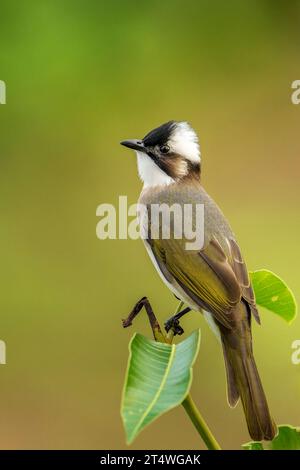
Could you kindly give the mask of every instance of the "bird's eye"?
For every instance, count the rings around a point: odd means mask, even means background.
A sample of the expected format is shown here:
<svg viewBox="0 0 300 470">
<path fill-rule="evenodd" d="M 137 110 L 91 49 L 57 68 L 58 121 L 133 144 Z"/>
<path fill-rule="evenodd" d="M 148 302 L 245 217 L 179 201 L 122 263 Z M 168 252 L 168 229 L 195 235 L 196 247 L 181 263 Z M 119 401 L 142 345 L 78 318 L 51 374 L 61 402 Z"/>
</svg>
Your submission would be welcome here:
<svg viewBox="0 0 300 470">
<path fill-rule="evenodd" d="M 164 154 L 167 154 L 169 152 L 170 148 L 168 145 L 164 145 L 160 146 L 160 152 Z"/>
</svg>

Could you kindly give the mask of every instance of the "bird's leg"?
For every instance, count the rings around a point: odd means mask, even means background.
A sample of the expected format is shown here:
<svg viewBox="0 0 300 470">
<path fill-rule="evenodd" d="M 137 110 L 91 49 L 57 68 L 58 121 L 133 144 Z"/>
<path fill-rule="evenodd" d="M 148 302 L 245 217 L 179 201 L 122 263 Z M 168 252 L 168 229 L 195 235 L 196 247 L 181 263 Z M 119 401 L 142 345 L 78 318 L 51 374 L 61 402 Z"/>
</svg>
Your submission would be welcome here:
<svg viewBox="0 0 300 470">
<path fill-rule="evenodd" d="M 186 308 L 179 312 L 174 315 L 167 320 L 164 325 L 167 332 L 172 328 L 174 333 L 174 335 L 182 335 L 184 332 L 183 328 L 181 327 L 179 322 L 180 318 L 184 316 L 187 313 L 191 311 L 191 308 L 187 307 Z"/>
<path fill-rule="evenodd" d="M 145 303 L 147 298 L 145 297 L 143 297 L 137 302 L 132 310 L 126 319 L 122 319 L 122 324 L 124 328 L 126 328 L 132 325 L 132 322 L 139 313 L 143 307 Z"/>
<path fill-rule="evenodd" d="M 136 304 L 131 312 L 127 318 L 122 320 L 123 327 L 126 328 L 132 325 L 132 323 L 135 318 L 139 313 L 144 306 L 150 323 L 153 334 L 155 341 L 163 341 L 164 337 L 157 319 L 154 313 L 150 303 L 147 297 L 142 297 Z"/>
</svg>

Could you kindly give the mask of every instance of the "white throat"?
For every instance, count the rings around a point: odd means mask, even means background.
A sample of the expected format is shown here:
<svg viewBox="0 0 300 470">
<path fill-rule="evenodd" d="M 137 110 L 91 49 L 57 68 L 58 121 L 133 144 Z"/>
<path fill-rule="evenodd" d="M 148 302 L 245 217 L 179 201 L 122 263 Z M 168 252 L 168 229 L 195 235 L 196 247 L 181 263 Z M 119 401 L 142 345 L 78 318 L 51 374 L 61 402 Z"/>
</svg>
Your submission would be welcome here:
<svg viewBox="0 0 300 470">
<path fill-rule="evenodd" d="M 176 181 L 168 175 L 156 165 L 150 157 L 146 154 L 142 152 L 136 151 L 138 168 L 139 175 L 144 184 L 144 188 L 154 186 L 168 185 L 173 183 Z"/>
</svg>

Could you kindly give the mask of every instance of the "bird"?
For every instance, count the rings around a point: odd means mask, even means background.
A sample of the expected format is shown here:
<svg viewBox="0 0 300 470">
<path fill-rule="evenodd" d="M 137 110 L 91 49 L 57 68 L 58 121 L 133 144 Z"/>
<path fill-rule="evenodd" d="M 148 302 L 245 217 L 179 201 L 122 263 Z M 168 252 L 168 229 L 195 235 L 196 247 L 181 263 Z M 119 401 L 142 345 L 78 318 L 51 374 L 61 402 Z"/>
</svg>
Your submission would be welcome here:
<svg viewBox="0 0 300 470">
<path fill-rule="evenodd" d="M 199 140 L 195 131 L 188 122 L 171 120 L 150 131 L 144 138 L 121 141 L 121 145 L 136 151 L 138 172 L 143 185 L 139 200 L 140 205 L 147 208 L 140 220 L 141 228 L 145 227 L 146 233 L 143 240 L 148 253 L 161 278 L 175 296 L 188 307 L 165 323 L 167 330 L 174 326 L 174 332 L 180 335 L 183 331 L 178 322 L 182 315 L 192 310 L 202 312 L 219 339 L 223 350 L 227 383 L 227 399 L 230 407 L 235 407 L 241 398 L 250 437 L 256 441 L 271 440 L 277 435 L 277 428 L 271 415 L 253 354 L 251 325 L 252 317 L 260 324 L 260 319 L 248 271 L 235 236 L 227 220 L 218 206 L 202 186 L 201 157 Z M 160 217 L 154 228 L 150 208 L 157 204 L 178 205 L 182 207 L 187 204 L 194 207 L 198 204 L 204 206 L 203 246 L 199 249 L 186 249 L 186 236 L 165 238 L 161 236 L 162 222 Z M 193 226 L 196 222 L 191 215 Z M 155 237 L 149 227 L 154 229 Z"/>
</svg>

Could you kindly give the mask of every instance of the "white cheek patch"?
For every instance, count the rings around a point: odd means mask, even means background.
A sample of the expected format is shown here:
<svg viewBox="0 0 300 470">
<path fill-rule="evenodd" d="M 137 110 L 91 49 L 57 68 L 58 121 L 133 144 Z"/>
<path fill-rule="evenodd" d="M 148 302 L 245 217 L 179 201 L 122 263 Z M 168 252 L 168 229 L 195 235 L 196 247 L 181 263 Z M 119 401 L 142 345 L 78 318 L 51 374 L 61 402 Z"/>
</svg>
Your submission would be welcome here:
<svg viewBox="0 0 300 470">
<path fill-rule="evenodd" d="M 139 176 L 144 183 L 144 187 L 158 186 L 163 185 L 167 185 L 171 184 L 175 182 L 173 178 L 172 178 L 157 166 L 149 156 L 142 152 L 136 151 L 137 159 Z"/>
<path fill-rule="evenodd" d="M 189 160 L 194 163 L 199 163 L 201 159 L 200 156 L 200 148 L 197 135 L 195 132 L 187 122 L 179 122 L 176 126 L 170 138 L 168 143 L 172 151 Z"/>
</svg>

